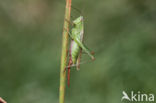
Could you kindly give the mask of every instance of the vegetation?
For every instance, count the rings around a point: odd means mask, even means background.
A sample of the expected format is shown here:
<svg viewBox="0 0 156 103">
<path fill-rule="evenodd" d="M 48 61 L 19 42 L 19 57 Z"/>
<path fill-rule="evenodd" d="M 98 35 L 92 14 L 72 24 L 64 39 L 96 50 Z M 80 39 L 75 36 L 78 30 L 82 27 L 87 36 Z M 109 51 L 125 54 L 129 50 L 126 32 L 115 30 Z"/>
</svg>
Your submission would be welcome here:
<svg viewBox="0 0 156 103">
<path fill-rule="evenodd" d="M 128 94 L 132 91 L 150 94 L 151 93 L 156 94 L 155 82 L 156 78 L 155 73 L 156 75 L 156 29 L 155 31 L 156 23 L 155 14 L 156 8 L 154 0 L 98 0 L 95 2 L 91 0 L 72 0 L 72 6 L 73 6 L 81 10 L 85 20 L 85 27 L 84 41 L 86 45 L 94 51 L 96 59 L 95 61 L 80 65 L 80 71 L 76 71 L 76 69 L 71 69 L 71 77 L 70 88 L 66 88 L 65 103 L 121 103 L 122 92 L 123 90 Z M 0 3 L 0 78 L 0 96 L 9 103 L 59 103 L 60 69 L 60 60 L 62 45 L 62 34 L 64 18 L 65 0 L 1 0 Z M 80 14 L 73 10 L 72 9 L 71 16 L 72 14 L 71 20 L 75 19 Z M 82 62 L 90 59 L 85 53 L 82 57 Z"/>
</svg>

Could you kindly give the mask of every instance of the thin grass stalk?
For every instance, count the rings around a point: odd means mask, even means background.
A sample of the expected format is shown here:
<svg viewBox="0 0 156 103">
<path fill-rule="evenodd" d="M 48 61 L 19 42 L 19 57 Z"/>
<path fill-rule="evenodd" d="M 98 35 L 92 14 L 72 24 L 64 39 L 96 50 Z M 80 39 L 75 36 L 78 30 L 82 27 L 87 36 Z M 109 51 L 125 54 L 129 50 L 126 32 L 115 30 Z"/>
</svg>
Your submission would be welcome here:
<svg viewBox="0 0 156 103">
<path fill-rule="evenodd" d="M 66 22 L 67 21 L 65 20 L 70 21 L 71 7 L 71 1 L 73 0 L 66 0 L 66 6 L 65 10 L 64 23 L 63 29 L 62 42 L 62 50 L 61 61 L 60 76 L 60 81 L 59 96 L 59 103 L 64 103 L 65 101 L 65 92 L 66 76 L 66 71 L 64 71 L 65 68 L 67 63 L 67 59 L 68 47 L 68 38 L 69 24 L 70 23 Z"/>
</svg>

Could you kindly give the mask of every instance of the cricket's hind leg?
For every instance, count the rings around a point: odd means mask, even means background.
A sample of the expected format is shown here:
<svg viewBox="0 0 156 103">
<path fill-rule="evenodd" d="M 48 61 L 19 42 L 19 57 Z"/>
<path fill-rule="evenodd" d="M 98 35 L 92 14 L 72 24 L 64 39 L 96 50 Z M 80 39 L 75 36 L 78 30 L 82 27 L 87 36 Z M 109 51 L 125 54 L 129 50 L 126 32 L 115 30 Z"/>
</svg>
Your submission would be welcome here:
<svg viewBox="0 0 156 103">
<path fill-rule="evenodd" d="M 93 51 L 91 51 L 91 54 L 94 55 L 96 53 Z M 88 54 L 86 52 L 82 52 L 82 54 Z"/>
<path fill-rule="evenodd" d="M 0 97 L 0 103 L 7 103 L 7 102 Z"/>
<path fill-rule="evenodd" d="M 94 56 L 90 59 L 93 61 L 95 60 L 94 54 L 96 53 L 93 51 L 89 52 Z M 82 52 L 82 54 L 88 54 L 86 52 Z"/>
<path fill-rule="evenodd" d="M 91 54 L 94 55 L 96 53 L 93 51 L 91 51 Z M 93 62 L 95 59 L 95 57 L 93 57 L 92 60 Z"/>
</svg>

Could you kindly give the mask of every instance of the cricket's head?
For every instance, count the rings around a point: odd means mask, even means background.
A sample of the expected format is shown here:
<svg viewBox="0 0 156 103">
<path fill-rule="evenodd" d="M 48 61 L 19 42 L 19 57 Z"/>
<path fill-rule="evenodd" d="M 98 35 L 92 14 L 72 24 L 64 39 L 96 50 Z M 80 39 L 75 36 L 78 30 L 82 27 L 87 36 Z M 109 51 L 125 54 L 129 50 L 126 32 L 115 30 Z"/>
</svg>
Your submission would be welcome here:
<svg viewBox="0 0 156 103">
<path fill-rule="evenodd" d="M 83 16 L 79 16 L 81 17 L 76 18 L 73 22 L 75 25 L 81 23 L 83 20 Z"/>
</svg>

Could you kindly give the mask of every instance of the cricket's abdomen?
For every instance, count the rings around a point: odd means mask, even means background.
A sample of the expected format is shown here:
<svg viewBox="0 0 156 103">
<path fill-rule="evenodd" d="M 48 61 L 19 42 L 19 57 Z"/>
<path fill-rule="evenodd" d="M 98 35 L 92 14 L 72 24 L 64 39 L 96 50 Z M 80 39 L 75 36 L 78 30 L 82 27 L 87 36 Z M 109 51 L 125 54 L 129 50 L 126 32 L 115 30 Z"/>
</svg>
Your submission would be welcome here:
<svg viewBox="0 0 156 103">
<path fill-rule="evenodd" d="M 73 40 L 71 42 L 71 51 L 70 51 L 72 59 L 73 64 L 76 64 L 77 60 L 80 50 L 80 48 L 78 44 Z"/>
</svg>

